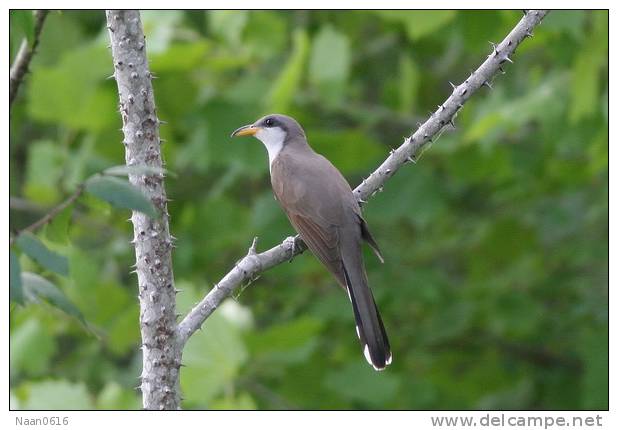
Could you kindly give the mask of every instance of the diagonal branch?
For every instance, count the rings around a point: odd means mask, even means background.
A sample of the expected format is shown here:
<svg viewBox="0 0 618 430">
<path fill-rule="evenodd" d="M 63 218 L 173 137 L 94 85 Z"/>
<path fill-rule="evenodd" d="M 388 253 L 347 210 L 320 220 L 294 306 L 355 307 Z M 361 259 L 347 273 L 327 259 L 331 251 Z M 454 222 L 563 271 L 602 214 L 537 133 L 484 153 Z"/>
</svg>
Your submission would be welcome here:
<svg viewBox="0 0 618 430">
<path fill-rule="evenodd" d="M 29 65 L 33 55 L 38 45 L 43 25 L 48 12 L 47 10 L 36 10 L 35 14 L 34 37 L 31 43 L 26 39 L 23 40 L 14 62 L 10 69 L 10 75 L 9 79 L 10 83 L 9 94 L 9 110 L 17 94 L 18 89 L 22 82 L 25 75 L 28 71 Z"/>
<path fill-rule="evenodd" d="M 390 177 L 407 162 L 415 162 L 422 149 L 447 126 L 451 124 L 456 115 L 470 97 L 483 86 L 491 87 L 491 80 L 506 62 L 512 63 L 511 56 L 519 44 L 527 37 L 532 37 L 532 31 L 542 20 L 548 12 L 547 10 L 529 10 L 500 44 L 495 45 L 485 61 L 460 85 L 453 85 L 453 91 L 449 98 L 409 137 L 405 138 L 403 144 L 393 151 L 377 169 L 353 191 L 361 204 L 377 192 Z M 185 342 L 195 332 L 226 297 L 241 284 L 251 282 L 258 274 L 290 259 L 305 249 L 304 243 L 290 236 L 280 244 L 264 252 L 258 254 L 255 250 L 255 240 L 247 255 L 239 261 L 231 271 L 225 275 L 201 301 L 187 314 L 178 327 L 180 342 Z"/>
<path fill-rule="evenodd" d="M 32 232 L 40 228 L 46 224 L 52 221 L 57 215 L 74 202 L 81 196 L 85 188 L 85 184 L 81 183 L 83 184 L 78 185 L 75 191 L 65 200 L 56 206 L 51 209 L 51 210 L 38 220 L 19 231 L 13 236 L 10 239 L 9 245 L 13 245 L 18 236 L 24 232 Z"/>
</svg>

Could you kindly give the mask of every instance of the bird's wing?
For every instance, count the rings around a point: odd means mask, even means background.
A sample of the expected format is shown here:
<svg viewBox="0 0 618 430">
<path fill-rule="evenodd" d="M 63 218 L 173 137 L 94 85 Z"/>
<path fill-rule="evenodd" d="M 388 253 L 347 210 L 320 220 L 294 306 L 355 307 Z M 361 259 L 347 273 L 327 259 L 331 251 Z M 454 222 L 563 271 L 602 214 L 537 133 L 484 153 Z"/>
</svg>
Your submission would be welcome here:
<svg viewBox="0 0 618 430">
<path fill-rule="evenodd" d="M 348 195 L 353 199 L 349 186 L 335 168 L 324 158 L 316 154 L 297 154 L 293 157 L 283 151 L 271 165 L 271 178 L 275 195 L 292 224 L 309 248 L 337 279 L 345 289 L 345 279 L 343 271 L 340 242 L 341 228 L 345 221 L 356 216 L 346 203 Z M 352 222 L 358 222 L 355 218 Z"/>
<path fill-rule="evenodd" d="M 327 227 L 322 226 L 309 218 L 296 212 L 290 212 L 286 211 L 288 217 L 293 225 L 309 248 L 313 253 L 329 270 L 337 279 L 343 288 L 345 285 L 345 280 L 342 268 L 341 258 L 339 246 L 339 237 L 337 228 L 333 226 Z"/>
</svg>

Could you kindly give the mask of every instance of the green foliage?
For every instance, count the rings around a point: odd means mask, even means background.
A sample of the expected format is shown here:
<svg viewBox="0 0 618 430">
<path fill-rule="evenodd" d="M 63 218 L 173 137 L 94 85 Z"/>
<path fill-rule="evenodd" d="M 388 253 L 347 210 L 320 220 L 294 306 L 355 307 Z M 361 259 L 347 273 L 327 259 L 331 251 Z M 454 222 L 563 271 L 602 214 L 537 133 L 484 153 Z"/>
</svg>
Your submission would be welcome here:
<svg viewBox="0 0 618 430">
<path fill-rule="evenodd" d="M 24 300 L 23 295 L 23 289 L 21 279 L 21 268 L 18 257 L 10 250 L 10 282 L 9 287 L 10 301 L 20 304 L 23 304 Z"/>
<path fill-rule="evenodd" d="M 39 302 L 43 300 L 61 310 L 67 314 L 76 318 L 85 324 L 85 321 L 81 312 L 66 296 L 60 289 L 48 280 L 36 274 L 27 272 L 22 272 L 22 282 L 25 298 L 31 302 Z"/>
<path fill-rule="evenodd" d="M 82 383 L 71 383 L 67 381 L 59 380 L 48 380 L 29 384 L 25 387 L 22 387 L 27 400 L 23 402 L 22 409 L 53 410 L 86 410 L 94 407 L 86 386 Z"/>
<path fill-rule="evenodd" d="M 456 16 L 456 12 L 451 10 L 431 10 L 417 11 L 413 14 L 400 12 L 395 10 L 389 10 L 387 11 L 376 11 L 379 15 L 385 19 L 402 23 L 410 39 L 416 40 L 433 33 L 450 22 Z"/>
<path fill-rule="evenodd" d="M 92 194 L 108 202 L 117 207 L 131 209 L 139 211 L 153 218 L 157 218 L 157 211 L 152 203 L 139 189 L 128 182 L 128 181 L 108 176 L 96 176 L 89 179 L 86 184 L 86 190 Z"/>
<path fill-rule="evenodd" d="M 113 71 L 108 61 L 109 54 L 102 40 L 81 47 L 73 51 L 66 53 L 56 65 L 48 67 L 41 67 L 39 73 L 33 74 L 28 90 L 28 110 L 33 119 L 44 122 L 63 125 L 80 130 L 99 131 L 116 124 L 117 119 L 112 107 L 116 105 L 116 98 L 111 85 L 101 85 Z M 110 109 L 100 109 L 105 105 Z"/>
<path fill-rule="evenodd" d="M 181 384 L 184 392 L 188 399 L 187 405 L 189 408 L 201 405 L 209 406 L 216 397 L 230 390 L 239 374 L 241 368 L 246 362 L 248 358 L 247 348 L 242 341 L 238 318 L 235 318 L 225 311 L 226 306 L 234 306 L 230 301 L 222 304 L 221 308 L 207 320 L 203 326 L 203 335 L 191 337 L 183 353 L 183 362 L 186 367 L 181 374 Z M 181 309 L 188 310 L 189 306 L 183 306 L 183 302 L 190 299 L 191 293 L 196 300 L 197 294 L 191 291 L 191 287 L 187 285 L 184 290 L 183 300 L 180 304 Z"/>
<path fill-rule="evenodd" d="M 11 375 L 17 375 L 21 373 L 31 376 L 44 376 L 49 370 L 49 364 L 57 348 L 56 340 L 52 333 L 42 325 L 38 319 L 33 318 L 28 320 L 16 330 L 12 334 L 10 341 L 10 363 Z"/>
<path fill-rule="evenodd" d="M 16 10 L 11 12 L 10 17 L 15 26 L 19 28 L 24 35 L 27 41 L 31 44 L 34 39 L 34 15 L 32 11 L 26 10 Z"/>
<path fill-rule="evenodd" d="M 308 70 L 309 76 L 309 80 L 320 92 L 321 97 L 327 101 L 340 101 L 343 96 L 343 90 L 349 74 L 351 55 L 350 57 L 349 41 L 345 35 L 336 31 L 330 26 L 324 26 L 316 36 L 312 46 L 312 50 Z"/>
<path fill-rule="evenodd" d="M 140 409 L 142 400 L 135 388 L 141 368 L 137 280 L 130 272 L 135 259 L 126 208 L 156 214 L 146 198 L 122 177 L 131 174 L 164 174 L 172 234 L 177 237 L 174 264 L 179 313 L 184 313 L 244 255 L 254 235 L 263 251 L 293 232 L 270 190 L 266 151 L 255 139 L 230 140 L 230 132 L 272 110 L 291 115 L 301 122 L 313 147 L 332 161 L 355 187 L 452 91 L 448 82 L 461 83 L 492 49 L 487 41 L 499 42 L 520 18 L 522 11 L 144 11 L 143 17 L 158 113 L 168 124 L 161 129 L 166 170 L 125 166 L 115 82 L 104 79 L 113 72 L 102 11 L 50 12 L 29 74 L 11 110 L 10 157 L 11 231 L 21 231 L 87 182 L 89 191 L 32 236 L 25 236 L 10 249 L 10 405 L 15 408 L 55 408 Z M 378 374 L 366 364 L 354 332 L 353 314 L 346 295 L 309 252 L 269 271 L 225 302 L 189 341 L 180 372 L 185 409 L 605 409 L 608 405 L 608 13 L 604 11 L 552 11 L 495 79 L 492 91 L 481 89 L 464 108 L 416 164 L 405 165 L 365 206 L 364 215 L 386 258 L 383 265 L 367 250 L 367 272 L 394 350 L 393 366 Z M 30 11 L 15 11 L 10 16 L 11 58 L 29 30 Z"/>
<path fill-rule="evenodd" d="M 349 400 L 352 404 L 357 403 L 373 408 L 382 408 L 387 404 L 392 401 L 396 394 L 402 381 L 392 375 L 388 374 L 383 375 L 375 373 L 375 371 L 361 362 L 351 363 L 342 368 L 328 372 L 325 381 L 325 386 L 343 398 Z"/>
<path fill-rule="evenodd" d="M 293 47 L 292 54 L 278 76 L 270 92 L 268 107 L 270 111 L 281 112 L 288 110 L 290 104 L 296 92 L 299 88 L 299 85 L 303 76 L 305 63 L 309 47 L 309 42 L 306 33 L 302 30 L 296 30 L 293 37 Z"/>
<path fill-rule="evenodd" d="M 40 264 L 45 268 L 54 272 L 65 276 L 69 274 L 68 260 L 66 257 L 55 252 L 46 247 L 39 239 L 31 233 L 27 232 L 23 232 L 17 239 L 16 243 L 24 253 Z"/>
</svg>

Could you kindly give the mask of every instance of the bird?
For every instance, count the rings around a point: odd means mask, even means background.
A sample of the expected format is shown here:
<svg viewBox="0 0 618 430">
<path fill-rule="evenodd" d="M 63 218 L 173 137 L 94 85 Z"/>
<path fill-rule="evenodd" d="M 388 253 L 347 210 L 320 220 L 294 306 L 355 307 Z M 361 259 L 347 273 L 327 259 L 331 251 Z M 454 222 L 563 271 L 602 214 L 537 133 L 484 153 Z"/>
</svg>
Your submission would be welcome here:
<svg viewBox="0 0 618 430">
<path fill-rule="evenodd" d="M 309 249 L 328 270 L 347 293 L 353 308 L 356 325 L 356 333 L 366 360 L 376 370 L 384 370 L 392 361 L 392 354 L 386 331 L 369 285 L 362 254 L 362 241 L 366 242 L 372 249 L 380 261 L 384 261 L 378 245 L 371 234 L 361 212 L 361 208 L 348 182 L 335 166 L 326 158 L 312 149 L 300 124 L 292 117 L 280 114 L 269 114 L 248 125 L 236 129 L 231 136 L 253 136 L 263 143 L 268 153 L 270 176 L 274 195 L 290 222 Z"/>
</svg>

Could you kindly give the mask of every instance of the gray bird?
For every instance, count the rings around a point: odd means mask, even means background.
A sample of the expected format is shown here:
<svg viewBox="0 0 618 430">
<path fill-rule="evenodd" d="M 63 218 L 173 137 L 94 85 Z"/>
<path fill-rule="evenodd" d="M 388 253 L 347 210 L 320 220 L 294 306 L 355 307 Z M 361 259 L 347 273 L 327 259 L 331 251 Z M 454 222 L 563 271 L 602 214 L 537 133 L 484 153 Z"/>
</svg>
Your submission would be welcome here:
<svg viewBox="0 0 618 430">
<path fill-rule="evenodd" d="M 364 266 L 361 245 L 363 240 L 369 244 L 379 259 L 384 262 L 379 248 L 369 231 L 357 201 L 348 183 L 339 171 L 324 157 L 316 152 L 309 146 L 304 131 L 297 121 L 287 115 L 271 114 L 233 132 L 232 136 L 254 136 L 264 144 L 268 152 L 272 187 L 276 198 L 295 229 L 311 251 L 335 277 L 340 285 L 346 290 L 352 304 L 356 322 L 356 331 L 367 361 L 377 370 L 383 370 L 393 360 L 387 335 L 368 283 L 367 276 Z"/>
</svg>

